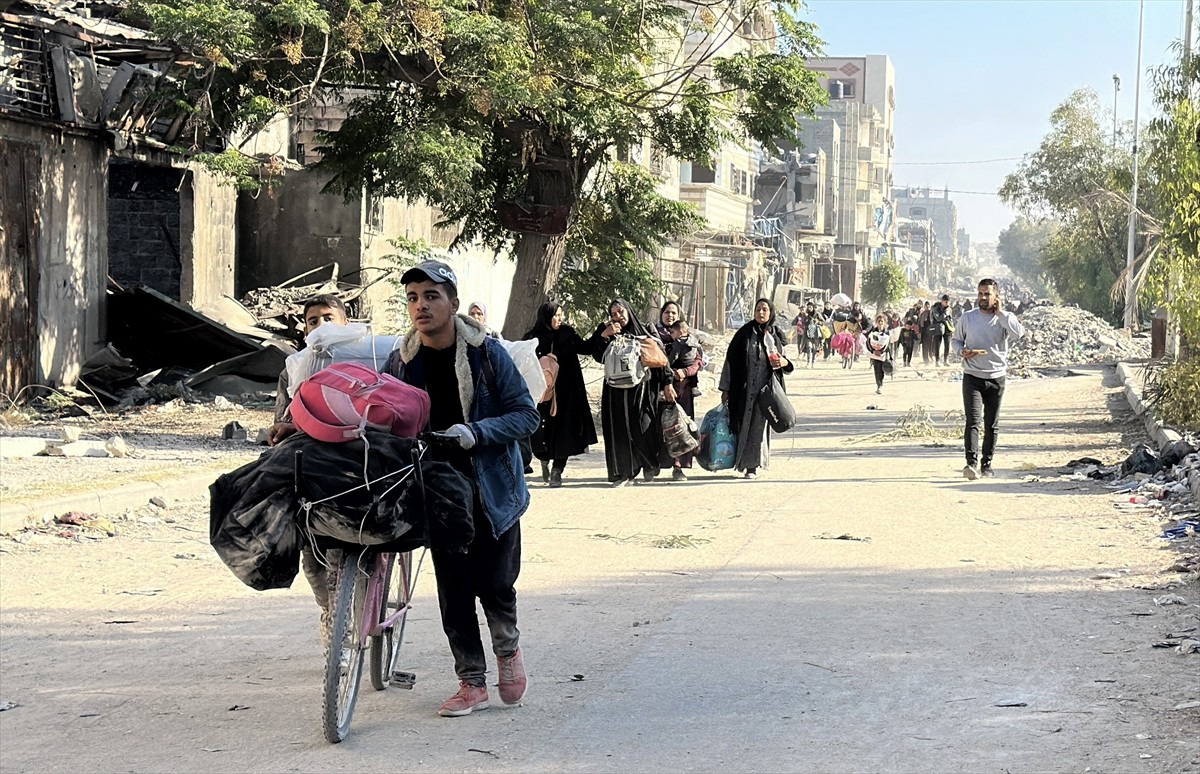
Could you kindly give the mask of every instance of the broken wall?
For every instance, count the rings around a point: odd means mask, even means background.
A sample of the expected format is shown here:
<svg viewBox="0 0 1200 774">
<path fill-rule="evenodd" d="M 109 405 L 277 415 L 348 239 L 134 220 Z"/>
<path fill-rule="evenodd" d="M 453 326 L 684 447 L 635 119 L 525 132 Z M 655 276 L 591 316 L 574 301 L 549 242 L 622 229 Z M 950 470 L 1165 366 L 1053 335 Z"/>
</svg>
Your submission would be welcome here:
<svg viewBox="0 0 1200 774">
<path fill-rule="evenodd" d="M 362 208 L 361 201 L 344 202 L 341 196 L 320 193 L 329 176 L 307 170 L 286 173 L 271 186 L 253 194 L 243 192 L 239 195 L 237 222 L 238 242 L 237 296 L 259 287 L 271 286 L 335 260 L 343 275 L 360 269 Z"/>
<path fill-rule="evenodd" d="M 127 287 L 144 284 L 172 298 L 181 299 L 181 200 L 183 170 L 113 158 L 109 165 L 109 184 L 107 205 L 108 229 L 108 273 L 120 284 Z"/>
<path fill-rule="evenodd" d="M 235 187 L 199 165 L 190 164 L 187 183 L 181 189 L 180 212 L 180 255 L 181 259 L 180 300 L 196 309 L 214 303 L 223 296 L 235 294 L 236 250 L 236 233 L 238 193 Z"/>
<path fill-rule="evenodd" d="M 38 288 L 36 301 L 37 353 L 37 381 L 58 386 L 75 384 L 83 361 L 101 347 L 105 333 L 101 313 L 106 282 L 107 228 L 106 206 L 108 150 L 102 142 L 59 129 L 52 130 L 0 117 L 0 139 L 13 144 L 27 144 L 36 148 L 41 161 L 33 204 L 37 233 Z"/>
</svg>

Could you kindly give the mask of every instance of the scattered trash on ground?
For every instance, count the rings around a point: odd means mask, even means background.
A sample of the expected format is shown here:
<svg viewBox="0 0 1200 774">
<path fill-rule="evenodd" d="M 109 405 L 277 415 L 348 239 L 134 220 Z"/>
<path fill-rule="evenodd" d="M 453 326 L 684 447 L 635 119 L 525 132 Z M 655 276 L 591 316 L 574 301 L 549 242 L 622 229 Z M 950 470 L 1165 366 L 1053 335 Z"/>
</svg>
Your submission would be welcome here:
<svg viewBox="0 0 1200 774">
<path fill-rule="evenodd" d="M 848 533 L 844 533 L 840 535 L 834 535 L 831 533 L 824 533 L 814 536 L 814 539 L 823 540 L 838 540 L 864 542 L 871 542 L 871 537 L 867 536 L 855 536 Z"/>
</svg>

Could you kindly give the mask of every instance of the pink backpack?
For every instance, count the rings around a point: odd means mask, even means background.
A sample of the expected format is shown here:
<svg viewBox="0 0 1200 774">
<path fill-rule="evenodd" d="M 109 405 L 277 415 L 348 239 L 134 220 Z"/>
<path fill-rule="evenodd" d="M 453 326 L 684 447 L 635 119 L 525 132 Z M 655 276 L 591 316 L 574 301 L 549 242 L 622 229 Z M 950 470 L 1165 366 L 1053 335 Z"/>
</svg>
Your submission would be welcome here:
<svg viewBox="0 0 1200 774">
<path fill-rule="evenodd" d="M 290 408 L 293 421 L 299 429 L 317 440 L 334 443 L 345 442 L 360 437 L 366 428 L 381 430 L 402 437 L 414 437 L 429 423 L 430 399 L 426 392 L 361 364 L 346 362 L 332 364 L 305 380 L 298 388 Z"/>
</svg>

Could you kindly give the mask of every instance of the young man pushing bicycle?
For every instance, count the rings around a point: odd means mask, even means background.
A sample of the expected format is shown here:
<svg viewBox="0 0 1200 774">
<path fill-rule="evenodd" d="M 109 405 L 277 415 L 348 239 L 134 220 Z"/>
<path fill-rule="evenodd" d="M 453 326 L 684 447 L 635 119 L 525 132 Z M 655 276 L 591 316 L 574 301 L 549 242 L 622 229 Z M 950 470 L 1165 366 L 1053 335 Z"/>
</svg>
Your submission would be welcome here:
<svg viewBox="0 0 1200 774">
<path fill-rule="evenodd" d="M 403 273 L 408 313 L 413 326 L 400 349 L 393 353 L 384 371 L 430 394 L 431 404 L 429 429 L 454 440 L 453 448 L 431 450 L 442 456 L 475 485 L 475 536 L 467 554 L 431 549 L 443 625 L 453 656 L 461 688 L 438 708 L 441 716 L 456 717 L 489 707 L 485 654 L 476 611 L 477 598 L 484 609 L 496 658 L 501 702 L 509 706 L 520 703 L 528 683 L 518 640 L 515 584 L 520 570 L 521 550 L 519 519 L 530 503 L 518 441 L 534 433 L 541 419 L 527 387 L 507 352 L 477 321 L 458 313 L 457 277 L 449 266 L 439 261 L 427 261 Z"/>
</svg>

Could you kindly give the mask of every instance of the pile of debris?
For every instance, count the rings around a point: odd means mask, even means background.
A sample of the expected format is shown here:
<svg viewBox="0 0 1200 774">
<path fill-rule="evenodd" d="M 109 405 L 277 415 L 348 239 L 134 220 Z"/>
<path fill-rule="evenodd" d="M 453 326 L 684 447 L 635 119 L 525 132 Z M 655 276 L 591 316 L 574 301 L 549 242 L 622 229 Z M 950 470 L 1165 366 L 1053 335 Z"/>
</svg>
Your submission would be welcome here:
<svg viewBox="0 0 1200 774">
<path fill-rule="evenodd" d="M 352 284 L 346 280 L 362 275 L 362 271 L 339 275 L 339 265 L 335 262 L 331 262 L 271 286 L 253 289 L 243 295 L 240 306 L 253 317 L 260 328 L 292 337 L 299 345 L 303 329 L 302 312 L 304 302 L 318 295 L 333 294 L 345 304 L 349 319 L 362 319 L 362 295 L 371 286 L 388 278 L 395 270 L 373 267 L 378 273 L 366 284 Z M 328 278 L 321 278 L 328 273 Z"/>
<path fill-rule="evenodd" d="M 1150 354 L 1149 338 L 1133 338 L 1127 331 L 1115 329 L 1102 319 L 1084 310 L 1074 307 L 1052 306 L 1035 306 L 1021 315 L 1021 321 L 1026 329 L 1026 336 L 1013 343 L 1010 352 L 1010 375 L 1029 376 L 1031 368 L 1063 366 L 1148 358 Z"/>
</svg>

